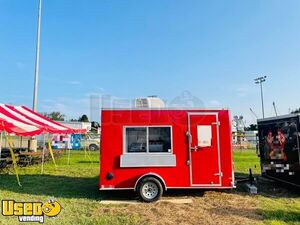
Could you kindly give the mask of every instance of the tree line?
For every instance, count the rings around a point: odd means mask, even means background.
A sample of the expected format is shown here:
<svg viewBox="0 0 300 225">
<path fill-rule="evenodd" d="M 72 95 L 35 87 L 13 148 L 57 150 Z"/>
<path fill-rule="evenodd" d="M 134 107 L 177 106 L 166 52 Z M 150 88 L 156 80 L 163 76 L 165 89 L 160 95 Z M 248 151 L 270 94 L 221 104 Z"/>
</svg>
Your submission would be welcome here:
<svg viewBox="0 0 300 225">
<path fill-rule="evenodd" d="M 65 121 L 65 115 L 60 112 L 56 111 L 52 111 L 54 112 L 47 113 L 43 113 L 41 114 L 52 120 L 59 121 Z M 85 114 L 84 114 L 77 119 L 71 119 L 70 121 L 86 122 L 90 122 L 88 116 Z"/>
</svg>

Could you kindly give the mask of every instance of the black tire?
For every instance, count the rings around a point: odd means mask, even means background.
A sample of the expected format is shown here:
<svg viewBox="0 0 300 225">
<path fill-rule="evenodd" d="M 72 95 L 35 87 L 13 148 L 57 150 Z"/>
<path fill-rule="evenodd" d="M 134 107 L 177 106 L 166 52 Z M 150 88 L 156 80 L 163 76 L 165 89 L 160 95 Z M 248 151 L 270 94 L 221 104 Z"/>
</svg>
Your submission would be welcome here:
<svg viewBox="0 0 300 225">
<path fill-rule="evenodd" d="M 152 202 L 156 201 L 161 197 L 163 193 L 163 189 L 162 185 L 159 180 L 153 177 L 145 177 L 147 178 L 143 178 L 139 183 L 137 188 L 137 192 L 139 196 L 140 199 L 145 202 Z"/>
<path fill-rule="evenodd" d="M 95 151 L 98 150 L 98 146 L 95 144 L 90 144 L 89 147 L 90 152 L 91 151 Z"/>
</svg>

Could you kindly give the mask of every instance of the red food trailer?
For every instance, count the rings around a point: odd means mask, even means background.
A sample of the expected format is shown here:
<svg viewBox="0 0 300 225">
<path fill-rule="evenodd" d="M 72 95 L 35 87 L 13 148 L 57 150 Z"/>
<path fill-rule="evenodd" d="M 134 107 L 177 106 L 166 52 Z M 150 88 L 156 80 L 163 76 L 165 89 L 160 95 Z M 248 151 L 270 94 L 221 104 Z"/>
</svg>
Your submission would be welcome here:
<svg viewBox="0 0 300 225">
<path fill-rule="evenodd" d="M 114 190 L 131 189 L 137 192 L 142 200 L 150 202 L 159 199 L 163 192 L 169 189 L 189 189 L 193 188 L 204 189 L 229 189 L 234 187 L 234 178 L 232 156 L 231 133 L 231 123 L 229 111 L 225 109 L 217 110 L 195 109 L 102 109 L 100 164 L 100 179 L 99 186 L 100 190 Z"/>
</svg>

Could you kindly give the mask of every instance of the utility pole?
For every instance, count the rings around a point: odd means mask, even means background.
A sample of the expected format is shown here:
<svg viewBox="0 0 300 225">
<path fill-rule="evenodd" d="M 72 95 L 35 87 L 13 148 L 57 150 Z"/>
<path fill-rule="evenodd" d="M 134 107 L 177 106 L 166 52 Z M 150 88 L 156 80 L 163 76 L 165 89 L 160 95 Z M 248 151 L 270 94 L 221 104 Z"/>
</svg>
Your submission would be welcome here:
<svg viewBox="0 0 300 225">
<path fill-rule="evenodd" d="M 274 101 L 273 102 L 273 106 L 276 117 L 278 116 L 276 105 Z"/>
<path fill-rule="evenodd" d="M 37 112 L 37 102 L 38 88 L 39 70 L 40 46 L 40 31 L 41 13 L 41 8 L 42 0 L 39 0 L 38 7 L 38 12 L 37 29 L 37 34 L 36 39 L 37 37 L 36 44 L 36 53 L 35 70 L 34 85 L 33 102 L 33 111 Z"/>
<path fill-rule="evenodd" d="M 260 84 L 261 95 L 262 111 L 263 119 L 265 116 L 264 111 L 264 107 L 263 92 L 262 83 L 266 81 L 266 77 L 268 76 L 261 76 L 263 77 L 259 77 L 255 79 L 254 78 L 255 84 Z"/>
<path fill-rule="evenodd" d="M 250 108 L 251 113 L 256 117 L 257 120 L 258 118 L 258 117 L 254 111 L 253 112 L 252 108 Z"/>
</svg>

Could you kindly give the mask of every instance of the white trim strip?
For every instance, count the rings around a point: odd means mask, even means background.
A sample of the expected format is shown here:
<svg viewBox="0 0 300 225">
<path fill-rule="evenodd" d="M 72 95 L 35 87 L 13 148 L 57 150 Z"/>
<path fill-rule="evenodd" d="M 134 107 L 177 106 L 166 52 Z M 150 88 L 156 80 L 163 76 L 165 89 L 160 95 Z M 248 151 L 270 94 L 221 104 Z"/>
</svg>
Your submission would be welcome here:
<svg viewBox="0 0 300 225">
<path fill-rule="evenodd" d="M 179 110 L 184 111 L 195 110 L 199 110 L 203 111 L 208 110 L 206 111 L 218 110 L 216 111 L 223 110 L 229 110 L 229 108 L 196 108 L 186 107 L 188 108 L 182 107 L 173 107 L 175 108 L 170 107 L 168 108 L 101 108 L 102 111 L 110 111 L 114 110 L 121 111 L 119 110 L 130 111 L 136 111 L 134 110 L 142 111 L 161 110 Z"/>
<path fill-rule="evenodd" d="M 203 186 L 192 186 L 190 187 L 166 187 L 166 189 L 232 189 L 236 187 L 234 186 L 213 186 L 209 187 Z M 99 190 L 134 190 L 134 188 L 99 188 Z"/>
<path fill-rule="evenodd" d="M 190 186 L 200 186 L 217 187 L 221 187 L 222 185 L 222 178 L 223 177 L 219 176 L 219 183 L 215 184 L 197 184 L 193 183 L 193 178 L 192 180 L 193 175 L 192 164 L 192 155 L 191 150 L 192 152 L 191 145 L 191 141 L 189 141 L 189 147 L 190 173 Z M 192 138 L 191 131 L 191 116 L 215 116 L 215 120 L 218 124 L 219 120 L 218 115 L 218 112 L 187 112 L 188 122 L 188 131 Z M 220 154 L 220 150 L 219 131 L 219 125 L 216 124 L 217 147 L 218 161 L 218 173 L 221 174 L 221 169 Z"/>
<path fill-rule="evenodd" d="M 108 188 L 102 187 L 104 188 L 99 188 L 99 190 L 134 190 L 134 188 Z"/>
</svg>

